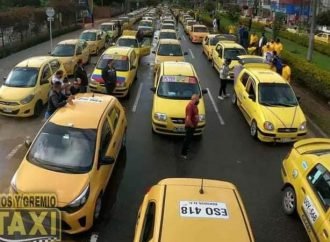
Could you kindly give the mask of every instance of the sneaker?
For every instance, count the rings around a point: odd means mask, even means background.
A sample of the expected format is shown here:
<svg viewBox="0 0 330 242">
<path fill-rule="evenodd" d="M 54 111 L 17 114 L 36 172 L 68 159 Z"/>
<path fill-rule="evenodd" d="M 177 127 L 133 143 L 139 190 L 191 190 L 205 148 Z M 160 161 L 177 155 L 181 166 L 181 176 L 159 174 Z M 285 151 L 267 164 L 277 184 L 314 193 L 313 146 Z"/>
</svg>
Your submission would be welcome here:
<svg viewBox="0 0 330 242">
<path fill-rule="evenodd" d="M 225 97 L 230 97 L 230 94 L 226 94 Z"/>
<path fill-rule="evenodd" d="M 185 160 L 189 159 L 188 158 L 187 155 L 181 155 L 181 158 Z"/>
<path fill-rule="evenodd" d="M 218 99 L 223 100 L 224 98 L 222 96 L 218 96 Z"/>
</svg>

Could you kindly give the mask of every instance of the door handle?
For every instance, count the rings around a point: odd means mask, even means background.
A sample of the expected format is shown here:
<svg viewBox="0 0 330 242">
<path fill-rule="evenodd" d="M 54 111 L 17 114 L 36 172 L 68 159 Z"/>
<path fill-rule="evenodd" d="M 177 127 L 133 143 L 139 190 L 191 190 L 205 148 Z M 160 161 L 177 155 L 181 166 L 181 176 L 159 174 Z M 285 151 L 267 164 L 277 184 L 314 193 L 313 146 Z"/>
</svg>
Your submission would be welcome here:
<svg viewBox="0 0 330 242">
<path fill-rule="evenodd" d="M 301 189 L 305 195 L 306 191 L 305 190 L 302 186 Z"/>
<path fill-rule="evenodd" d="M 323 230 L 323 236 L 326 238 L 330 237 L 328 236 L 328 232 L 324 229 Z"/>
</svg>

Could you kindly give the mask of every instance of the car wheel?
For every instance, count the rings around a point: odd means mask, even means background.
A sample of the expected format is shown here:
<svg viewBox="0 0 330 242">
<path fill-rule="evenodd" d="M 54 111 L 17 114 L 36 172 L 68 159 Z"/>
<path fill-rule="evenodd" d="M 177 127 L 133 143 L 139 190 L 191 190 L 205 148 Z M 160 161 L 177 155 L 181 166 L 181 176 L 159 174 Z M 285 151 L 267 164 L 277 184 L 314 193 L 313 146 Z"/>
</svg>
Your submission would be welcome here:
<svg viewBox="0 0 330 242">
<path fill-rule="evenodd" d="M 289 215 L 293 215 L 296 211 L 296 195 L 294 189 L 290 186 L 286 186 L 282 194 L 282 207 L 285 214 Z"/>
<path fill-rule="evenodd" d="M 237 97 L 235 91 L 232 96 L 232 99 L 231 100 L 233 105 L 236 105 L 237 103 Z"/>
<path fill-rule="evenodd" d="M 101 194 L 100 194 L 96 201 L 94 211 L 93 217 L 94 221 L 93 224 L 95 224 L 95 223 L 99 218 L 101 213 L 102 205 L 102 198 Z"/>
<path fill-rule="evenodd" d="M 39 117 L 41 114 L 43 109 L 43 105 L 41 100 L 38 100 L 36 104 L 35 103 L 34 112 L 34 117 Z"/>
<path fill-rule="evenodd" d="M 257 124 L 255 120 L 253 120 L 250 127 L 250 133 L 253 138 L 257 138 L 258 131 Z"/>
</svg>

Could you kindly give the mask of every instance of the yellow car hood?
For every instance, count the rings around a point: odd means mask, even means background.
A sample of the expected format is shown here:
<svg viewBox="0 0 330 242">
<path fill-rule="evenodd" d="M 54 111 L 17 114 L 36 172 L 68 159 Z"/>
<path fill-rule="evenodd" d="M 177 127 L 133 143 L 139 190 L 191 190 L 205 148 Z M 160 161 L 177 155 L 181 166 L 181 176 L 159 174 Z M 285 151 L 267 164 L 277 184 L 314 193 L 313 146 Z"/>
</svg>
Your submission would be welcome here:
<svg viewBox="0 0 330 242">
<path fill-rule="evenodd" d="M 90 78 L 99 83 L 104 83 L 104 81 L 102 77 L 102 70 L 100 69 L 95 68 Z M 128 71 L 118 71 L 116 72 L 117 78 L 117 83 L 121 83 L 126 81 L 128 77 Z"/>
<path fill-rule="evenodd" d="M 271 122 L 275 127 L 275 128 L 280 127 L 292 128 L 297 128 L 301 125 L 300 124 L 306 121 L 305 117 L 300 107 L 299 106 L 293 107 L 276 107 L 260 106 L 260 110 L 264 116 L 264 120 L 267 121 Z"/>
<path fill-rule="evenodd" d="M 60 62 L 64 64 L 69 63 L 73 60 L 73 56 L 69 56 L 65 57 L 57 57 L 60 61 Z"/>
<path fill-rule="evenodd" d="M 153 108 L 154 112 L 164 113 L 168 116 L 171 117 L 184 118 L 185 116 L 185 111 L 187 104 L 191 101 L 189 100 L 168 99 L 164 98 L 158 97 L 155 96 L 153 104 Z M 199 112 L 199 114 L 201 114 L 205 115 L 205 107 L 203 98 L 201 98 L 198 106 Z"/>
<path fill-rule="evenodd" d="M 0 100 L 11 101 L 19 101 L 34 93 L 34 87 L 22 88 L 14 87 L 10 87 L 2 85 L 0 89 Z"/>
<path fill-rule="evenodd" d="M 17 171 L 15 177 L 16 182 L 16 186 L 19 192 L 30 193 L 52 193 L 56 194 L 59 207 L 60 206 L 64 206 L 68 204 L 78 197 L 81 193 L 86 187 L 89 182 L 89 177 L 88 173 L 82 174 L 74 174 L 64 173 L 48 170 L 44 168 L 39 167 L 25 160 L 24 160 Z"/>
</svg>

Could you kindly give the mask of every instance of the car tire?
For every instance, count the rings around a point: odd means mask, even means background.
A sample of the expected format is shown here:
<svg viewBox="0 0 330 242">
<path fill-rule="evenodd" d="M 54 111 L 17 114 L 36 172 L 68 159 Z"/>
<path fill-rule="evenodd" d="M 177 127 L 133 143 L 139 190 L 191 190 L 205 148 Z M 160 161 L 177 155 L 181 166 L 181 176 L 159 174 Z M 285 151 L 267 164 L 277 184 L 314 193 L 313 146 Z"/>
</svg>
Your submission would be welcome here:
<svg viewBox="0 0 330 242">
<path fill-rule="evenodd" d="M 285 187 L 282 193 L 282 208 L 285 214 L 288 215 L 294 215 L 296 212 L 296 195 L 294 189 L 290 186 L 286 186 L 288 187 Z"/>
<path fill-rule="evenodd" d="M 233 105 L 237 105 L 237 97 L 235 92 L 234 91 L 231 99 L 231 101 Z"/>
<path fill-rule="evenodd" d="M 250 127 L 250 134 L 253 138 L 257 139 L 258 135 L 258 128 L 257 124 L 255 120 L 252 120 Z"/>
<path fill-rule="evenodd" d="M 100 194 L 97 199 L 95 203 L 95 205 L 93 215 L 93 223 L 95 226 L 95 223 L 100 217 L 101 212 L 102 208 L 102 195 Z"/>
<path fill-rule="evenodd" d="M 43 110 L 43 104 L 41 100 L 38 100 L 35 105 L 34 110 L 34 112 L 33 116 L 35 117 L 39 117 L 41 114 Z"/>
</svg>

